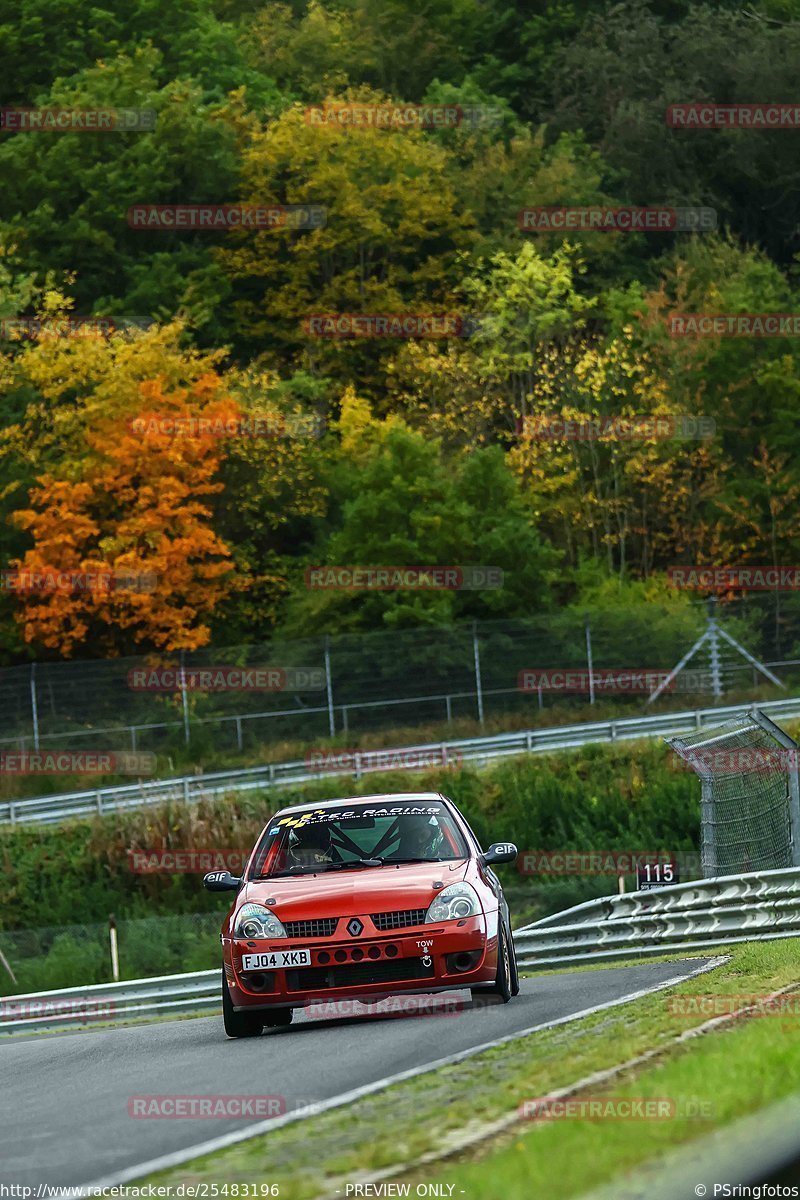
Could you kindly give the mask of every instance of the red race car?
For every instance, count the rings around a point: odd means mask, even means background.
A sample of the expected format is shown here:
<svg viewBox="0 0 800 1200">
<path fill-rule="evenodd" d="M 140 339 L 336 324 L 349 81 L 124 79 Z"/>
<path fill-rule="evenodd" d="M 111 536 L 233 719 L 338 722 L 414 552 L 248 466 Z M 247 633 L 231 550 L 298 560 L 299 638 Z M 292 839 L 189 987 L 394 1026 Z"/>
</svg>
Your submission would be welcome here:
<svg viewBox="0 0 800 1200">
<path fill-rule="evenodd" d="M 376 1001 L 389 996 L 432 993 L 468 987 L 505 1003 L 520 990 L 508 908 L 492 864 L 513 862 L 518 851 L 512 843 L 496 843 L 485 852 L 456 806 L 440 793 L 382 795 L 326 801 L 283 809 L 272 818 L 257 842 L 241 880 L 221 871 L 207 875 L 203 882 L 210 891 L 234 890 L 238 893 L 222 928 L 223 964 L 222 991 L 225 1032 L 232 1038 L 258 1036 L 265 1026 L 289 1025 L 294 1009 L 330 1000 Z"/>
</svg>

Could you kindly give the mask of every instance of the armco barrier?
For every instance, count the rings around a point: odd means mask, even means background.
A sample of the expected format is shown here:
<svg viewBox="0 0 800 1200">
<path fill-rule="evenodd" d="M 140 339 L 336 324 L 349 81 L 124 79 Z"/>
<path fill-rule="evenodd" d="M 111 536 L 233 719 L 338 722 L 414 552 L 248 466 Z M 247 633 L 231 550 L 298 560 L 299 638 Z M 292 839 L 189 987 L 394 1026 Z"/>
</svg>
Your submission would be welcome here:
<svg viewBox="0 0 800 1200">
<path fill-rule="evenodd" d="M 121 811 L 178 799 L 187 803 L 228 794 L 311 782 L 324 776 L 361 778 L 365 774 L 385 772 L 394 768 L 373 765 L 378 751 L 368 751 L 362 760 L 354 753 L 354 766 L 314 771 L 302 760 L 199 776 L 195 775 L 9 801 L 0 802 L 0 824 L 54 823 L 68 818 Z M 591 743 L 605 743 L 686 733 L 740 714 L 746 710 L 742 705 L 662 713 L 658 715 L 534 729 L 477 738 L 381 750 L 402 762 L 414 761 L 415 756 L 426 763 L 439 762 L 444 766 L 460 761 L 482 766 L 505 757 L 529 753 L 543 753 L 578 747 Z M 775 718 L 800 718 L 800 697 L 760 704 L 758 709 Z"/>
<path fill-rule="evenodd" d="M 125 1021 L 145 1017 L 153 1018 L 189 1012 L 216 1011 L 221 1007 L 220 994 L 221 970 L 205 971 L 28 994 L 0 997 L 0 1034 L 35 1032 Z"/>
<path fill-rule="evenodd" d="M 514 940 L 520 966 L 530 970 L 616 959 L 678 953 L 747 941 L 800 936 L 800 867 L 702 880 L 589 901 L 514 931 Z"/>
<path fill-rule="evenodd" d="M 594 900 L 516 930 L 513 937 L 520 968 L 535 969 L 657 954 L 684 954 L 688 951 L 748 941 L 800 936 L 800 867 L 706 880 Z M 217 1012 L 220 1007 L 220 970 L 210 971 L 0 998 L 0 1034 L 32 1032 L 94 1024 L 98 1018 L 113 1022 L 185 1012 Z M 88 1019 L 81 1009 L 81 1001 L 90 1009 L 103 1004 L 110 1010 L 104 1017 Z"/>
</svg>

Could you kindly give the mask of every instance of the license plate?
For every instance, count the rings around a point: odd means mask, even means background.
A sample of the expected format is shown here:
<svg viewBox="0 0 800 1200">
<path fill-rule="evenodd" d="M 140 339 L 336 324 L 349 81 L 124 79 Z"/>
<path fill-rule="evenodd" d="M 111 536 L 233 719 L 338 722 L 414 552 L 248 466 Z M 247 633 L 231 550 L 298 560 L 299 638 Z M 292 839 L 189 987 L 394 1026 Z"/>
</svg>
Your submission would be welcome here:
<svg viewBox="0 0 800 1200">
<path fill-rule="evenodd" d="M 242 959 L 242 969 L 246 971 L 252 970 L 279 969 L 307 966 L 311 965 L 311 955 L 309 949 L 295 949 L 249 954 L 243 954 Z"/>
</svg>

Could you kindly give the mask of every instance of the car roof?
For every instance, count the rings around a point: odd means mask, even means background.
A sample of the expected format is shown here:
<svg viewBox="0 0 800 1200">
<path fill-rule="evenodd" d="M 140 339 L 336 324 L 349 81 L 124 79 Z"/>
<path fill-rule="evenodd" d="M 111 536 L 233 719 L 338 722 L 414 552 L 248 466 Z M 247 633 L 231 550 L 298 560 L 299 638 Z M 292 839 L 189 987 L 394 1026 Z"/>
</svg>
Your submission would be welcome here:
<svg viewBox="0 0 800 1200">
<path fill-rule="evenodd" d="M 312 809 L 327 809 L 336 806 L 369 803 L 395 804 L 401 802 L 409 803 L 438 802 L 452 803 L 442 794 L 437 792 L 421 792 L 419 793 L 383 793 L 340 798 L 323 800 L 319 801 L 315 800 L 280 809 L 275 815 L 282 815 L 305 811 Z"/>
</svg>

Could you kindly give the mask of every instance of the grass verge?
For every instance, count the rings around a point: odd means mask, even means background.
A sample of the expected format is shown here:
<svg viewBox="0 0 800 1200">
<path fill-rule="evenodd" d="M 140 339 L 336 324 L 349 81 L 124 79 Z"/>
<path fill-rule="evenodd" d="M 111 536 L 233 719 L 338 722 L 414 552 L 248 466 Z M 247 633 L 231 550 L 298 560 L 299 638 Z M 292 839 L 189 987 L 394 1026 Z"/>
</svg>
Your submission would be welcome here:
<svg viewBox="0 0 800 1200">
<path fill-rule="evenodd" d="M 778 1019 L 745 1022 L 679 1045 L 672 1039 L 708 1018 L 703 1013 L 677 1018 L 666 1002 L 672 995 L 765 995 L 798 980 L 800 946 L 793 940 L 732 947 L 730 961 L 707 975 L 624 1006 L 524 1038 L 363 1099 L 343 1109 L 317 1115 L 148 1179 L 151 1184 L 262 1182 L 278 1183 L 282 1200 L 302 1200 L 335 1193 L 364 1174 L 398 1166 L 439 1150 L 447 1141 L 515 1111 L 523 1100 L 538 1097 L 662 1045 L 664 1054 L 633 1077 L 602 1089 L 610 1095 L 660 1096 L 713 1100 L 711 1118 L 661 1121 L 519 1123 L 512 1138 L 502 1137 L 403 1180 L 415 1184 L 435 1182 L 455 1185 L 452 1194 L 491 1200 L 536 1195 L 538 1183 L 550 1200 L 568 1197 L 612 1177 L 617 1171 L 800 1088 L 800 1028 L 784 1028 Z"/>
</svg>

